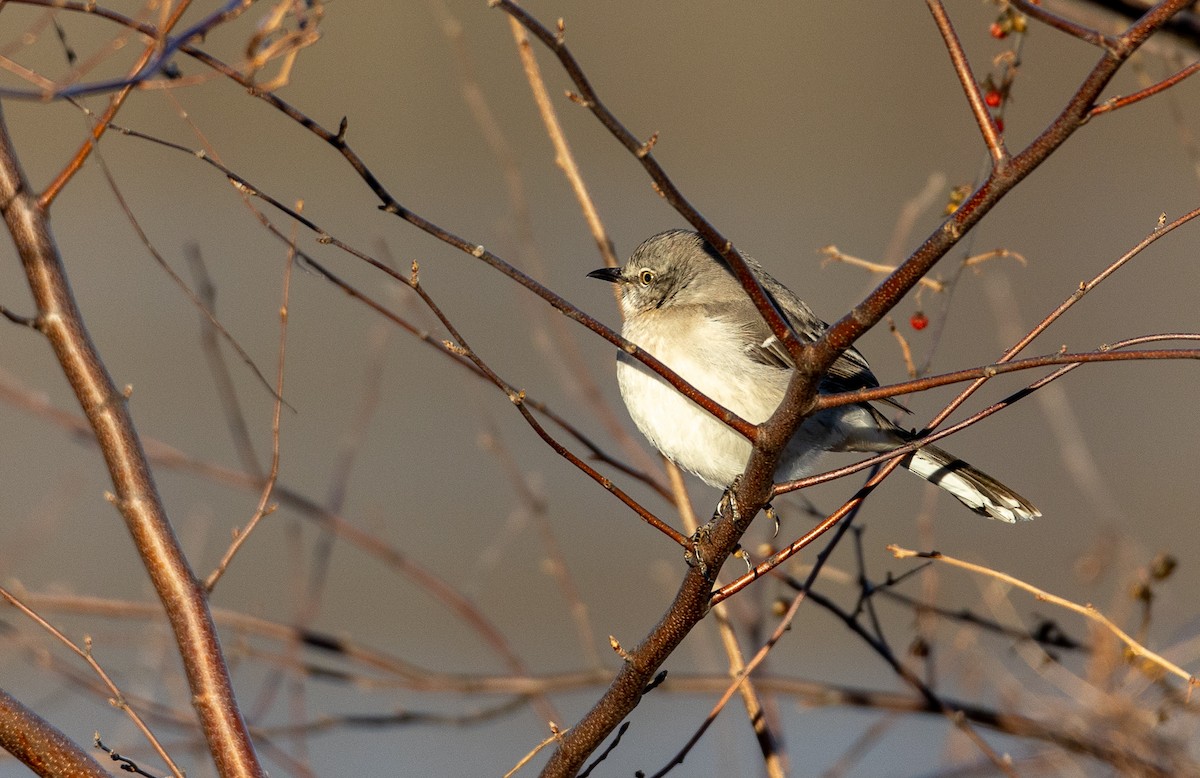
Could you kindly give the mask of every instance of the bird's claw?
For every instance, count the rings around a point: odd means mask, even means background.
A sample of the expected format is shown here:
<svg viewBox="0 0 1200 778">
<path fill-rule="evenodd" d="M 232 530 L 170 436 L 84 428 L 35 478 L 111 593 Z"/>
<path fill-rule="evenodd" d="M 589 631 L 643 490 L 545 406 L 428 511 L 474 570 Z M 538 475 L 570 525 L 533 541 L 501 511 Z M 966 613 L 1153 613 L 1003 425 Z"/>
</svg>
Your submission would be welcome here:
<svg viewBox="0 0 1200 778">
<path fill-rule="evenodd" d="M 689 546 L 685 553 L 685 560 L 689 566 L 698 568 L 702 575 L 708 578 L 710 571 L 709 566 L 703 555 L 704 549 L 710 545 L 712 533 L 718 522 L 727 515 L 736 523 L 740 516 L 740 511 L 731 485 L 723 494 L 710 521 L 696 530 L 689 540 Z"/>
<path fill-rule="evenodd" d="M 768 503 L 764 506 L 763 512 L 773 523 L 773 529 L 772 540 L 778 536 L 780 528 L 780 519 L 772 504 Z"/>
<path fill-rule="evenodd" d="M 707 578 L 709 573 L 709 567 L 703 555 L 703 549 L 710 544 L 712 532 L 715 526 L 716 517 L 711 521 L 698 528 L 689 539 L 689 544 L 684 556 L 687 564 L 692 567 L 698 568 L 701 575 Z"/>
<path fill-rule="evenodd" d="M 753 563 L 750 554 L 743 548 L 739 545 L 732 555 L 741 559 L 746 564 L 747 568 L 746 573 L 748 574 L 753 571 Z"/>
</svg>

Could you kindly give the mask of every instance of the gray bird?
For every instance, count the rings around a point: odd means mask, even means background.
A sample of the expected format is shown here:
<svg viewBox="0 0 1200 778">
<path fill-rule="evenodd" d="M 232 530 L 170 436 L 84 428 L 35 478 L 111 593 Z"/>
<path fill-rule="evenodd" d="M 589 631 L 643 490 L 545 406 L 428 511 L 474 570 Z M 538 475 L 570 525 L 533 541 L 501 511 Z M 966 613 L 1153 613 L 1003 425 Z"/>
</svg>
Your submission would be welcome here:
<svg viewBox="0 0 1200 778">
<path fill-rule="evenodd" d="M 673 229 L 645 240 L 621 268 L 601 268 L 587 275 L 618 284 L 624 317 L 623 336 L 661 361 L 704 394 L 753 424 L 765 422 L 781 403 L 795 365 L 723 259 L 696 232 Z M 651 370 L 625 352 L 617 352 L 617 375 L 622 397 L 635 424 L 655 448 L 681 468 L 724 490 L 744 471 L 751 452 L 750 442 L 687 398 Z M 805 421 L 790 440 L 775 471 L 776 483 L 818 473 L 817 461 L 825 451 L 883 453 L 911 441 L 915 436 L 895 425 L 868 402 L 822 410 Z M 926 445 L 903 459 L 905 468 L 950 493 L 974 512 L 1010 523 L 1033 519 L 1042 515 L 1031 503 L 995 479 L 934 445 Z M 815 341 L 828 327 L 802 300 L 768 274 L 756 261 L 743 254 L 753 273 L 802 341 Z M 824 394 L 879 386 L 864 357 L 851 347 L 836 360 L 818 387 Z"/>
</svg>

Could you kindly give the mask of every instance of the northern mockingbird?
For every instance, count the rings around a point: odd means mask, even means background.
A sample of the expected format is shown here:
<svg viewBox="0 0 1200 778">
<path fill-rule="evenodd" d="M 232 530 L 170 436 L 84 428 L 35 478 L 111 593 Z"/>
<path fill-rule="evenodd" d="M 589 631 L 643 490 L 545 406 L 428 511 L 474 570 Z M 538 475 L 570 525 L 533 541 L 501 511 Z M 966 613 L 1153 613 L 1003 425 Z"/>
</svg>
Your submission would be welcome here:
<svg viewBox="0 0 1200 778">
<path fill-rule="evenodd" d="M 643 241 L 623 267 L 597 269 L 587 275 L 618 284 L 624 317 L 623 336 L 661 361 L 700 391 L 750 423 L 763 423 L 774 413 L 783 398 L 795 365 L 723 259 L 695 232 L 674 229 Z M 726 490 L 744 470 L 751 452 L 751 442 L 681 394 L 657 374 L 625 352 L 617 352 L 617 375 L 622 397 L 637 427 L 664 456 L 709 484 Z M 870 403 L 858 403 L 819 411 L 804 422 L 787 445 L 775 472 L 776 483 L 817 473 L 817 461 L 825 451 L 882 453 L 912 441 L 915 436 L 892 423 Z M 995 479 L 934 445 L 925 445 L 903 459 L 905 468 L 944 489 L 976 513 L 1010 523 L 1033 519 L 1042 515 L 1031 503 Z M 828 327 L 801 299 L 773 278 L 753 258 L 743 255 L 755 276 L 801 340 L 814 342 Z M 836 360 L 818 387 L 823 394 L 879 386 L 863 356 L 851 347 Z"/>
</svg>

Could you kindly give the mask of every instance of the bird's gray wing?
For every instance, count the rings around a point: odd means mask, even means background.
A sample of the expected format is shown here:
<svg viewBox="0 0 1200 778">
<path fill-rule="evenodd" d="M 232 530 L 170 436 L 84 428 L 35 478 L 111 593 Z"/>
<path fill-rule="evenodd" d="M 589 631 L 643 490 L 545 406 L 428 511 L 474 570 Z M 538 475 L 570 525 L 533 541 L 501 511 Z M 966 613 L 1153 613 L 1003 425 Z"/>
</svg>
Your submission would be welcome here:
<svg viewBox="0 0 1200 778">
<path fill-rule="evenodd" d="M 712 313 L 733 322 L 744 335 L 743 347 L 746 353 L 757 362 L 784 370 L 794 370 L 794 362 L 786 349 L 752 305 L 730 305 Z M 779 283 L 771 279 L 763 287 L 777 309 L 783 313 L 801 342 L 812 343 L 829 327 L 807 305 Z M 852 346 L 837 358 L 822 380 L 820 390 L 824 393 L 836 393 L 876 387 L 880 385 L 862 354 Z M 907 412 L 907 408 L 894 400 L 884 399 L 886 403 Z"/>
</svg>

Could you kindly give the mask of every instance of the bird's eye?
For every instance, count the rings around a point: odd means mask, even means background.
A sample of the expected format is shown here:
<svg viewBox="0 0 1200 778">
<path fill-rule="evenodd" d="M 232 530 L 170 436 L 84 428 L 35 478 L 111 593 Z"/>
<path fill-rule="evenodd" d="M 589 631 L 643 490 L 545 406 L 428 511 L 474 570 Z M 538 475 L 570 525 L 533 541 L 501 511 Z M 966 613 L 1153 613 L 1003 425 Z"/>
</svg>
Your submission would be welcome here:
<svg viewBox="0 0 1200 778">
<path fill-rule="evenodd" d="M 650 285 L 655 279 L 655 274 L 652 270 L 644 269 L 639 272 L 638 276 L 640 283 L 644 286 Z"/>
</svg>

